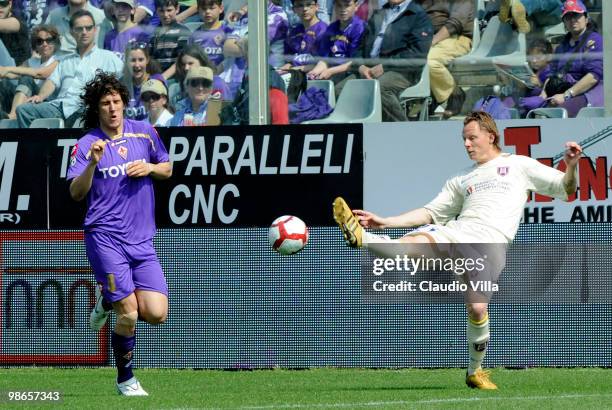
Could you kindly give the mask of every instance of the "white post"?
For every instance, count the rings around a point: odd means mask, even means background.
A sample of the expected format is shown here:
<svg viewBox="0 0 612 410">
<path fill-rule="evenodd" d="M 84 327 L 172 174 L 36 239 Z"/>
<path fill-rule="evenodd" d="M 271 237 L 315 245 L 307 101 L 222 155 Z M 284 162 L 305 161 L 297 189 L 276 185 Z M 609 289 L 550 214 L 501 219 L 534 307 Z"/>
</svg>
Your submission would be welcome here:
<svg viewBox="0 0 612 410">
<path fill-rule="evenodd" d="M 267 35 L 267 14 L 268 0 L 248 0 L 248 64 L 249 86 L 249 124 L 254 125 L 269 124 L 268 83 L 268 57 L 269 51 Z"/>
</svg>

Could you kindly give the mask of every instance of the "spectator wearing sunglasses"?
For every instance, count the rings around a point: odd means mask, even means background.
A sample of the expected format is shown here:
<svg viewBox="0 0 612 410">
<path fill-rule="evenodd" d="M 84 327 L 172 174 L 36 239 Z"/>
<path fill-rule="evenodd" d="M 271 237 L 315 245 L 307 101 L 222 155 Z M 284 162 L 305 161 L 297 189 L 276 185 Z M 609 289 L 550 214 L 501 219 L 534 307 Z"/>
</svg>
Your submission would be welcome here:
<svg viewBox="0 0 612 410">
<path fill-rule="evenodd" d="M 0 93 L 2 96 L 2 101 L 3 109 L 10 107 L 10 112 L 7 117 L 11 119 L 16 119 L 16 108 L 23 103 L 34 94 L 38 93 L 40 87 L 46 78 L 47 79 L 58 65 L 58 60 L 54 57 L 59 48 L 59 33 L 55 27 L 47 25 L 39 25 L 32 30 L 31 43 L 32 47 L 37 53 L 19 66 L 0 67 L 0 75 L 3 79 L 0 83 Z M 18 80 L 16 88 L 12 80 Z M 6 102 L 7 97 L 11 102 Z"/>
<path fill-rule="evenodd" d="M 70 19 L 71 30 L 76 39 L 78 52 L 63 58 L 50 76 L 41 86 L 37 94 L 29 98 L 27 103 L 20 105 L 16 111 L 19 128 L 28 128 L 33 119 L 42 118 L 63 118 L 67 127 L 71 126 L 79 116 L 80 104 L 80 97 L 86 84 L 95 77 L 97 70 L 118 74 L 122 71 L 123 63 L 115 54 L 109 51 L 100 49 L 95 44 L 97 29 L 94 18 L 90 12 L 85 10 L 79 10 L 72 15 Z M 52 96 L 57 89 L 57 98 L 47 101 Z"/>
<path fill-rule="evenodd" d="M 15 14 L 12 8 L 12 0 L 0 0 L 0 66 L 16 66 L 20 65 L 29 58 L 31 54 L 31 50 L 29 42 L 29 35 L 27 25 L 23 24 L 21 16 Z"/>
<path fill-rule="evenodd" d="M 150 57 L 148 46 L 146 43 L 130 43 L 126 49 L 125 54 L 125 62 L 123 72 L 122 83 L 128 88 L 129 94 L 129 99 L 125 109 L 125 117 L 130 119 L 139 120 L 144 120 L 147 116 L 144 106 L 141 101 L 140 96 L 142 85 L 154 75 L 158 74 L 161 78 L 161 70 L 158 63 Z"/>
<path fill-rule="evenodd" d="M 154 79 L 150 79 L 143 84 L 141 90 L 140 98 L 144 106 L 147 113 L 147 120 L 151 125 L 164 127 L 168 125 L 173 116 L 173 115 L 169 108 L 167 90 L 165 84 L 160 80 Z"/>
<path fill-rule="evenodd" d="M 71 18 L 77 11 L 84 10 L 88 11 L 93 17 L 96 30 L 96 36 L 94 40 L 96 44 L 100 44 L 99 37 L 99 26 L 102 25 L 106 18 L 103 11 L 90 4 L 89 0 L 69 0 L 66 6 L 57 8 L 51 11 L 46 19 L 45 24 L 55 26 L 60 34 L 61 45 L 60 50 L 65 54 L 73 53 L 77 51 L 77 46 L 76 39 L 73 35 L 70 25 Z"/>
<path fill-rule="evenodd" d="M 126 48 L 132 43 L 148 43 L 151 36 L 148 32 L 134 22 L 135 5 L 134 0 L 113 0 L 113 14 L 115 21 L 115 28 L 107 33 L 104 40 L 104 49 L 115 52 L 119 57 L 123 59 Z"/>
<path fill-rule="evenodd" d="M 178 54 L 176 65 L 176 73 L 173 78 L 181 84 L 181 94 L 174 96 L 170 95 L 172 105 L 178 110 L 182 108 L 187 99 L 183 99 L 186 95 L 186 91 L 185 80 L 188 73 L 191 69 L 198 67 L 209 67 L 214 73 L 214 66 L 210 61 L 204 51 L 200 46 L 194 44 L 188 46 Z M 221 77 L 214 74 L 212 84 L 212 93 L 215 97 L 224 100 L 230 100 L 231 98 L 229 89 L 226 83 Z"/>
<path fill-rule="evenodd" d="M 197 67 L 189 70 L 185 80 L 185 85 L 188 96 L 185 107 L 177 111 L 170 122 L 169 126 L 201 126 L 206 124 L 206 117 L 208 105 L 208 100 L 211 94 L 213 78 L 213 72 L 211 68 L 207 67 Z"/>
</svg>

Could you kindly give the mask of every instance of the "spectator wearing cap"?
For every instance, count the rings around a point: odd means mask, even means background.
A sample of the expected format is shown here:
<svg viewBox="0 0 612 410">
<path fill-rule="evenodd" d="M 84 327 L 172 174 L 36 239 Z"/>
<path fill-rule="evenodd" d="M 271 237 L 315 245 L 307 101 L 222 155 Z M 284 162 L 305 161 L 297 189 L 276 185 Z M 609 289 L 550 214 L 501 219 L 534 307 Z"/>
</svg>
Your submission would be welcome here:
<svg viewBox="0 0 612 410">
<path fill-rule="evenodd" d="M 51 11 L 46 19 L 45 24 L 52 25 L 56 27 L 61 37 L 61 43 L 60 50 L 67 54 L 77 52 L 76 40 L 71 31 L 70 22 L 72 16 L 79 10 L 86 10 L 93 16 L 95 28 L 96 36 L 94 40 L 96 44 L 100 44 L 99 33 L 99 27 L 105 20 L 105 15 L 103 11 L 90 4 L 89 0 L 69 0 L 66 6 L 57 8 Z"/>
<path fill-rule="evenodd" d="M 134 22 L 135 5 L 134 0 L 112 0 L 112 13 L 115 20 L 115 28 L 107 33 L 104 40 L 104 49 L 115 52 L 119 57 L 123 59 L 126 48 L 132 43 L 147 45 L 151 36 L 148 32 Z"/>
<path fill-rule="evenodd" d="M 201 126 L 206 124 L 206 117 L 208 104 L 208 100 L 211 94 L 213 79 L 213 72 L 211 68 L 207 67 L 196 67 L 189 70 L 185 79 L 185 86 L 187 90 L 188 97 L 185 106 L 175 114 L 170 122 L 169 126 Z"/>
<path fill-rule="evenodd" d="M 125 110 L 124 117 L 136 120 L 144 120 L 147 116 L 145 108 L 140 99 L 141 88 L 144 83 L 155 75 L 162 79 L 161 70 L 158 63 L 150 57 L 148 46 L 144 43 L 130 43 L 126 49 L 125 54 L 125 62 L 123 72 L 122 83 L 125 84 L 129 92 L 129 100 Z"/>
<path fill-rule="evenodd" d="M 153 79 L 149 79 L 143 84 L 141 89 L 140 98 L 144 106 L 147 113 L 147 119 L 151 125 L 164 127 L 167 126 L 173 117 L 173 115 L 169 110 L 167 88 L 161 80 Z"/>
<path fill-rule="evenodd" d="M 123 67 L 123 62 L 110 51 L 99 49 L 95 43 L 97 28 L 92 14 L 86 10 L 79 10 L 72 15 L 70 22 L 71 31 L 76 39 L 78 52 L 63 58 L 50 76 L 42 85 L 37 95 L 30 97 L 27 102 L 18 107 L 16 111 L 19 128 L 28 128 L 33 119 L 42 118 L 64 118 L 66 126 L 70 127 L 79 115 L 80 103 L 80 97 L 87 82 L 94 78 L 97 70 L 119 74 Z M 57 90 L 57 98 L 50 101 L 45 101 Z"/>
<path fill-rule="evenodd" d="M 581 0 L 568 0 L 563 4 L 562 19 L 567 33 L 560 45 L 556 48 L 553 59 L 549 65 L 550 69 L 541 97 L 545 99 L 550 98 L 549 106 L 563 107 L 567 110 L 570 117 L 574 117 L 582 107 L 591 106 L 604 107 L 603 76 L 603 39 L 590 22 L 587 9 Z M 556 77 L 562 81 L 552 80 Z"/>
<path fill-rule="evenodd" d="M 10 112 L 7 117 L 11 119 L 16 119 L 16 107 L 24 103 L 26 99 L 37 93 L 44 80 L 48 78 L 58 65 L 58 60 L 54 57 L 59 48 L 59 33 L 55 27 L 47 25 L 39 25 L 32 30 L 31 41 L 32 47 L 37 53 L 19 66 L 0 67 L 0 77 L 4 79 L 0 83 L 0 95 L 2 95 L 2 103 L 3 109 L 10 108 Z M 18 80 L 17 86 L 10 80 Z"/>
</svg>

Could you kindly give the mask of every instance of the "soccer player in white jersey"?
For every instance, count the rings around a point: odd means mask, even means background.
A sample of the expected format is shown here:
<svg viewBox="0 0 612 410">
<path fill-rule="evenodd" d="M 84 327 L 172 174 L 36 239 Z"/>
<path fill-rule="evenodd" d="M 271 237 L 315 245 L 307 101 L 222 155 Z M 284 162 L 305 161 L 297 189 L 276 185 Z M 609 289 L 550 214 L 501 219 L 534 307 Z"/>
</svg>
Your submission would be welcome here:
<svg viewBox="0 0 612 410">
<path fill-rule="evenodd" d="M 574 142 L 567 142 L 564 160 L 567 166 L 565 173 L 542 164 L 536 160 L 525 156 L 502 153 L 499 144 L 499 133 L 493 118 L 485 112 L 472 112 L 465 118 L 463 132 L 464 147 L 474 165 L 461 171 L 447 181 L 438 196 L 423 207 L 393 217 L 382 217 L 364 210 L 351 210 L 342 198 L 336 198 L 333 204 L 333 215 L 350 247 L 368 247 L 373 253 L 382 252 L 381 244 L 405 244 L 409 254 L 410 244 L 463 243 L 510 243 L 516 234 L 529 192 L 535 192 L 565 200 L 577 190 L 577 165 L 582 152 L 581 146 Z M 488 303 L 474 303 L 467 301 L 466 306 L 468 315 L 467 334 L 470 361 L 466 376 L 466 384 L 472 388 L 492 390 L 498 387 L 489 379 L 489 373 L 481 369 L 490 336 L 489 328 Z M 368 232 L 363 229 L 410 228 L 418 228 L 395 240 Z M 420 252 L 422 248 L 414 246 L 415 252 Z"/>
</svg>

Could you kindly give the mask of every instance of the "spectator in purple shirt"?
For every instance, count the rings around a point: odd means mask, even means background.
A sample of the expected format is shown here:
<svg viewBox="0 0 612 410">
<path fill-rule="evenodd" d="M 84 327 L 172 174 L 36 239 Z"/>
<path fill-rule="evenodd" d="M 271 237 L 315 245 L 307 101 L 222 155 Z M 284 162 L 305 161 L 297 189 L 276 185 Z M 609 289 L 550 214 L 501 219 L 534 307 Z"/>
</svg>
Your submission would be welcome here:
<svg viewBox="0 0 612 410">
<path fill-rule="evenodd" d="M 220 20 L 220 16 L 223 12 L 222 0 L 198 0 L 198 11 L 203 23 L 198 29 L 193 32 L 189 40 L 189 44 L 197 44 L 204 49 L 209 59 L 216 67 L 216 73 L 223 72 L 223 62 L 224 58 L 223 51 L 223 45 L 227 36 L 233 30 L 228 27 Z"/>
<path fill-rule="evenodd" d="M 132 368 L 134 356 L 136 322 L 139 318 L 154 326 L 166 321 L 168 309 L 168 288 L 153 243 L 155 232 L 155 203 L 153 179 L 167 179 L 173 174 L 168 154 L 156 131 L 149 123 L 124 119 L 123 110 L 128 100 L 128 91 L 114 75 L 100 72 L 87 85 L 81 99 L 85 108 L 83 117 L 85 128 L 94 128 L 78 140 L 72 151 L 67 178 L 70 182 L 70 196 L 77 201 L 87 199 L 87 211 L 84 223 L 86 252 L 98 284 L 94 309 L 90 316 L 90 326 L 97 331 L 105 324 L 112 309 L 116 314 L 116 322 L 110 339 L 118 373 L 116 384 L 119 394 L 126 396 L 148 396 L 134 375 Z"/>
<path fill-rule="evenodd" d="M 125 50 L 129 43 L 133 42 L 144 43 L 148 43 L 151 35 L 141 27 L 134 23 L 134 19 L 135 5 L 134 0 L 113 0 L 113 15 L 115 19 L 115 28 L 107 33 L 104 42 L 104 48 L 111 51 L 115 52 L 119 57 L 123 59 Z"/>
<path fill-rule="evenodd" d="M 348 75 L 347 72 L 350 68 L 352 63 L 351 58 L 354 57 L 361 45 L 367 23 L 354 15 L 357 9 L 357 4 L 356 0 L 335 0 L 334 5 L 334 10 L 337 20 L 330 24 L 326 30 L 322 35 L 318 45 L 318 56 L 331 58 L 331 60 L 320 60 L 308 73 L 309 79 L 331 79 L 336 83 L 342 80 Z"/>
<path fill-rule="evenodd" d="M 581 0 L 568 0 L 563 4 L 562 19 L 567 33 L 561 44 L 556 48 L 553 60 L 549 65 L 550 71 L 541 96 L 544 100 L 550 97 L 549 106 L 566 108 L 570 117 L 575 117 L 580 109 L 587 106 L 602 107 L 604 103 L 603 80 L 603 40 L 600 34 L 594 31 L 590 23 L 586 8 Z M 561 86 L 553 86 L 553 76 L 561 80 Z"/>
<path fill-rule="evenodd" d="M 294 66 L 303 66 L 308 63 L 317 52 L 317 45 L 328 26 L 326 22 L 320 21 L 317 15 L 319 7 L 317 0 L 292 0 L 294 14 L 298 16 L 300 23 L 290 29 L 285 42 L 285 57 L 288 62 L 281 69 L 288 69 Z"/>
</svg>

